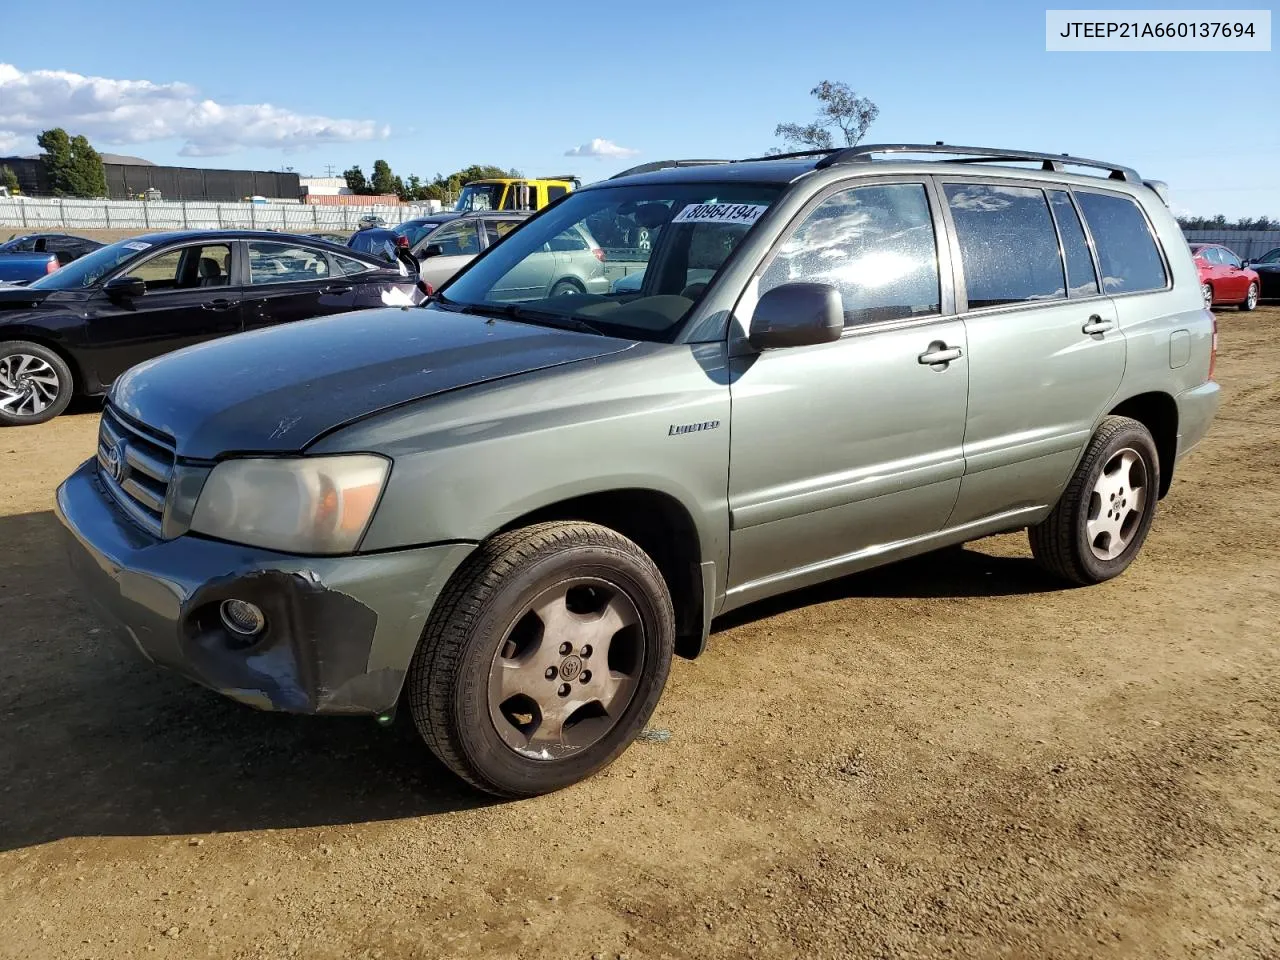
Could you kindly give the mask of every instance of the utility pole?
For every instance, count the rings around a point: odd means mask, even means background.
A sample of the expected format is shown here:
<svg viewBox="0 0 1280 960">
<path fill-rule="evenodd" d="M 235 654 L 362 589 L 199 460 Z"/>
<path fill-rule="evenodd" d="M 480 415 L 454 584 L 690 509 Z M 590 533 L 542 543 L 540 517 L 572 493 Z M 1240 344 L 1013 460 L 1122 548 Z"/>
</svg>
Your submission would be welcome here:
<svg viewBox="0 0 1280 960">
<path fill-rule="evenodd" d="M 334 163 L 325 163 L 325 174 L 327 178 L 332 178 L 334 175 Z"/>
</svg>

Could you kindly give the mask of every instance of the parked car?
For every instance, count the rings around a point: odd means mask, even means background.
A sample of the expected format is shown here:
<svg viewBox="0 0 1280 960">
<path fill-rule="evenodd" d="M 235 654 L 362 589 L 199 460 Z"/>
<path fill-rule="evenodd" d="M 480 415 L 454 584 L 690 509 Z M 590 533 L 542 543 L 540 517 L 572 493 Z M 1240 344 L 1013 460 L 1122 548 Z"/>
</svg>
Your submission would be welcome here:
<svg viewBox="0 0 1280 960">
<path fill-rule="evenodd" d="M 375 306 L 414 304 L 424 299 L 414 274 L 364 254 L 318 241 L 267 232 L 219 230 L 151 234 L 105 246 L 24 287 L 0 290 L 0 425 L 30 425 L 48 420 L 64 411 L 73 393 L 102 394 L 129 366 L 178 348 L 243 331 L 300 319 Z"/>
<path fill-rule="evenodd" d="M 1259 285 L 1259 296 L 1263 299 L 1280 299 L 1280 248 L 1275 248 L 1255 259 L 1246 261 L 1244 265 L 1252 270 L 1258 275 Z"/>
<path fill-rule="evenodd" d="M 56 234 L 35 234 L 14 237 L 0 245 L 0 281 L 23 284 L 31 282 L 92 251 L 101 248 L 103 244 L 86 238 Z"/>
<path fill-rule="evenodd" d="M 591 184 L 487 248 L 421 310 L 348 314 L 204 344 L 134 368 L 115 383 L 101 423 L 100 450 L 59 487 L 56 503 L 83 592 L 107 610 L 133 648 L 228 696 L 260 708 L 309 713 L 409 713 L 427 744 L 450 769 L 478 788 L 505 797 L 560 789 L 608 765 L 647 724 L 675 656 L 701 652 L 713 617 L 775 594 L 987 535 L 1029 528 L 1033 557 L 1063 582 L 1091 585 L 1120 575 L 1137 556 L 1179 461 L 1203 439 L 1220 399 L 1214 378 L 1215 325 L 1179 227 L 1155 190 L 1129 168 L 1055 154 L 933 145 L 870 145 L 793 158 L 681 166 Z M 542 283 L 511 297 L 508 279 L 595 215 L 631 208 L 656 230 L 641 293 L 552 295 Z M 711 282 L 690 291 L 689 265 L 714 271 Z"/>
<path fill-rule="evenodd" d="M 305 234 L 306 238 L 317 239 L 343 246 L 347 245 L 350 236 L 349 234 L 330 231 L 322 231 Z"/>
<path fill-rule="evenodd" d="M 358 219 L 357 226 L 359 230 L 384 227 L 386 226 L 386 222 L 384 218 L 378 215 L 372 214 L 365 214 Z"/>
<path fill-rule="evenodd" d="M 572 175 L 557 175 L 549 177 L 533 178 L 514 177 L 506 178 L 489 178 L 472 181 L 463 187 L 455 206 L 456 212 L 503 211 L 536 211 L 581 186 L 580 179 Z"/>
<path fill-rule="evenodd" d="M 1190 248 L 1198 271 L 1205 306 L 1236 305 L 1242 310 L 1250 311 L 1256 308 L 1260 295 L 1261 285 L 1259 274 L 1254 270 L 1244 266 L 1240 258 L 1224 246 L 1213 244 L 1191 244 Z"/>
<path fill-rule="evenodd" d="M 609 283 L 604 271 L 605 254 L 583 223 L 577 225 L 548 240 L 538 255 L 529 257 L 505 277 L 495 290 L 495 299 L 515 300 L 580 293 L 602 294 L 608 291 Z M 469 214 L 448 222 L 420 239 L 411 252 L 419 262 L 422 279 L 437 291 L 479 254 L 518 226 L 530 215 L 526 211 Z"/>
<path fill-rule="evenodd" d="M 433 231 L 443 224 L 458 218 L 461 214 L 451 211 L 446 211 L 406 221 L 392 228 L 398 235 L 403 236 L 407 239 L 410 247 L 417 245 L 425 235 Z"/>
</svg>

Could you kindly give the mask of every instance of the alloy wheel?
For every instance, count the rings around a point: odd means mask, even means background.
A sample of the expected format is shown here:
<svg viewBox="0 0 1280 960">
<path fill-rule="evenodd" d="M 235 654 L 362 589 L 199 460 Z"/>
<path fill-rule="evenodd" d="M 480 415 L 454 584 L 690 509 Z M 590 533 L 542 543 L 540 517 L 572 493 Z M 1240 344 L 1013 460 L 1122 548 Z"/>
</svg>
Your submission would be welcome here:
<svg viewBox="0 0 1280 960">
<path fill-rule="evenodd" d="M 25 353 L 13 353 L 0 359 L 0 411 L 19 417 L 36 416 L 42 413 L 57 399 L 61 386 L 57 371 L 42 358 Z"/>
<path fill-rule="evenodd" d="M 1211 285 L 1206 283 L 1202 285 L 1202 295 L 1204 303 L 1204 307 L 1207 309 L 1211 308 L 1213 303 L 1213 293 Z"/>
<path fill-rule="evenodd" d="M 1139 529 L 1148 501 L 1148 477 L 1145 461 L 1136 450 L 1125 447 L 1110 457 L 1095 483 L 1090 499 L 1089 510 L 1086 520 L 1086 534 L 1091 551 L 1098 559 L 1108 561 L 1120 556 L 1132 541 L 1135 533 Z"/>
<path fill-rule="evenodd" d="M 558 760 L 585 749 L 603 738 L 622 716 L 635 693 L 644 668 L 646 639 L 637 605 L 619 586 L 600 578 L 583 577 L 562 581 L 536 595 L 515 619 L 499 647 L 490 670 L 488 693 L 490 717 L 503 742 L 514 751 L 531 759 Z"/>
</svg>

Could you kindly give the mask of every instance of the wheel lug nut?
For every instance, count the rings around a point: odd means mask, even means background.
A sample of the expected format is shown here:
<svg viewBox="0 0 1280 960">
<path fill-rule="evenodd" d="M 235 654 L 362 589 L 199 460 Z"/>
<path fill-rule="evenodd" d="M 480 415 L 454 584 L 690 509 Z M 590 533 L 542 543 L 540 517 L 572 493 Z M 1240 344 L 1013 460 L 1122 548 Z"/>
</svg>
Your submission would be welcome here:
<svg viewBox="0 0 1280 960">
<path fill-rule="evenodd" d="M 592 651 L 592 647 L 589 645 L 584 645 L 581 651 L 581 657 L 585 658 L 589 657 Z"/>
<path fill-rule="evenodd" d="M 558 695 L 562 697 L 568 696 L 571 691 L 571 686 L 567 683 L 562 683 L 558 689 Z"/>
<path fill-rule="evenodd" d="M 591 672 L 588 670 L 584 670 L 580 675 L 580 680 L 583 684 L 590 682 L 591 676 Z"/>
<path fill-rule="evenodd" d="M 563 642 L 559 647 L 559 652 L 561 656 L 567 655 L 571 652 L 572 648 L 568 642 Z"/>
<path fill-rule="evenodd" d="M 550 680 L 554 680 L 558 674 L 558 670 L 554 667 L 548 667 L 544 675 L 546 679 Z"/>
</svg>

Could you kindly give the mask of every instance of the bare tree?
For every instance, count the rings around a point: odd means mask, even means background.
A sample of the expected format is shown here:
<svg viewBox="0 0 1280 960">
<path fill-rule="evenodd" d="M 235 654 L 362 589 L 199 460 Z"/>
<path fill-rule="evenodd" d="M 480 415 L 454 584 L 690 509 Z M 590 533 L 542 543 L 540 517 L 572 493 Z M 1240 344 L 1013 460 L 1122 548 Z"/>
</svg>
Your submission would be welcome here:
<svg viewBox="0 0 1280 960">
<path fill-rule="evenodd" d="M 879 107 L 868 98 L 859 96 L 844 82 L 822 81 L 809 92 L 820 102 L 817 119 L 809 124 L 781 123 L 775 129 L 775 136 L 782 138 L 785 144 L 792 147 L 810 147 L 816 149 L 832 149 L 835 145 L 835 130 L 843 136 L 844 146 L 855 146 L 860 142 L 879 113 Z"/>
</svg>

